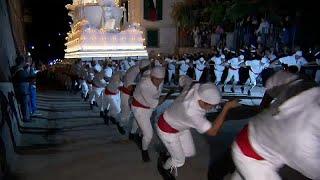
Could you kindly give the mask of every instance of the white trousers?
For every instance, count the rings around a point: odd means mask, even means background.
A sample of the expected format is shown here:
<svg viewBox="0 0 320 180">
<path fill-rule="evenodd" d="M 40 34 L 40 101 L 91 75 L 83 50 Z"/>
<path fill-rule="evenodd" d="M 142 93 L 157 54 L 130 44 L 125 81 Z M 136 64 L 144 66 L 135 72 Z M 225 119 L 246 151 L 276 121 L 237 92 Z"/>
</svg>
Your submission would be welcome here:
<svg viewBox="0 0 320 180">
<path fill-rule="evenodd" d="M 233 160 L 235 164 L 236 168 L 236 170 L 232 175 L 231 180 L 281 180 L 281 178 L 278 174 L 277 169 L 278 171 L 278 167 L 277 167 L 271 163 L 265 160 L 258 160 L 245 156 L 241 151 L 236 142 L 234 142 L 232 146 L 232 152 Z"/>
<path fill-rule="evenodd" d="M 90 102 L 93 103 L 93 101 L 96 101 L 101 111 L 105 110 L 104 109 L 103 104 L 104 102 L 103 98 L 104 100 L 104 89 L 106 88 L 101 88 L 93 87 L 92 90 L 92 94 L 90 98 Z"/>
<path fill-rule="evenodd" d="M 169 133 L 163 132 L 157 125 L 157 130 L 159 137 L 166 147 L 171 156 L 166 162 L 164 165 L 165 170 L 166 169 L 175 168 L 183 166 L 185 162 L 185 158 L 188 157 L 194 156 L 196 153 L 194 144 L 192 136 L 190 131 L 188 130 L 176 133 Z"/>
<path fill-rule="evenodd" d="M 120 93 L 121 97 L 121 114 L 120 125 L 123 126 L 128 126 L 129 121 L 131 113 L 131 109 L 129 104 L 129 100 L 130 96 L 129 95 L 122 92 Z"/>
<path fill-rule="evenodd" d="M 104 107 L 109 107 L 108 116 L 115 118 L 118 123 L 120 120 L 120 114 L 121 110 L 120 105 L 120 99 L 118 98 L 118 94 L 116 95 L 105 95 L 104 98 Z"/>
<path fill-rule="evenodd" d="M 195 68 L 195 71 L 196 81 L 199 81 L 202 75 L 203 71 L 201 71 Z"/>
<path fill-rule="evenodd" d="M 215 78 L 216 76 L 215 82 L 216 84 L 220 82 L 221 82 L 222 74 L 223 76 L 223 71 L 220 71 L 214 70 Z"/>
<path fill-rule="evenodd" d="M 320 83 L 320 70 L 317 70 L 316 72 L 315 79 L 315 83 L 316 81 L 319 85 Z"/>
<path fill-rule="evenodd" d="M 86 97 L 89 91 L 89 88 L 85 80 L 81 80 L 82 93 L 84 96 L 85 97 Z"/>
<path fill-rule="evenodd" d="M 143 137 L 142 140 L 142 148 L 143 150 L 147 150 L 149 145 L 151 142 L 153 135 L 153 129 L 151 123 L 151 118 L 153 111 L 153 109 L 148 109 L 132 106 L 132 111 L 139 127 L 141 129 Z"/>
<path fill-rule="evenodd" d="M 256 86 L 257 82 L 257 79 L 259 75 L 254 73 L 253 72 L 249 70 L 249 77 L 245 84 L 249 85 Z"/>
<path fill-rule="evenodd" d="M 230 68 L 228 70 L 228 74 L 226 79 L 224 83 L 225 84 L 226 84 L 231 81 L 232 78 L 233 80 L 233 84 L 237 84 L 239 81 L 239 69 L 235 70 L 234 70 Z"/>
<path fill-rule="evenodd" d="M 168 70 L 168 82 L 171 83 L 172 78 L 175 73 L 175 70 Z"/>
</svg>

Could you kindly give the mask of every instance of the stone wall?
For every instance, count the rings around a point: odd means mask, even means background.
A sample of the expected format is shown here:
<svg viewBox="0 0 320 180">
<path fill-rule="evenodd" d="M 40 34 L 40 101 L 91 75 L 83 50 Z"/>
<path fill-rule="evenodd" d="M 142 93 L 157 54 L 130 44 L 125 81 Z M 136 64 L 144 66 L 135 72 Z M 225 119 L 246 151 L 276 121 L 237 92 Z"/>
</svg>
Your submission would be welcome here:
<svg viewBox="0 0 320 180">
<path fill-rule="evenodd" d="M 7 166 L 10 170 L 14 171 L 17 158 L 16 151 L 17 151 L 17 147 L 20 143 L 20 137 L 19 126 L 21 118 L 21 114 L 15 98 L 13 87 L 11 81 L 11 77 L 10 68 L 15 65 L 15 59 L 18 54 L 25 54 L 23 23 L 21 4 L 21 0 L 0 0 L 0 20 L 1 24 L 0 33 L 0 107 L 1 111 L 0 116 L 0 140 L 3 146 L 0 152 L 4 152 L 0 156 L 5 157 Z M 4 166 L 3 164 L 0 166 Z"/>
</svg>

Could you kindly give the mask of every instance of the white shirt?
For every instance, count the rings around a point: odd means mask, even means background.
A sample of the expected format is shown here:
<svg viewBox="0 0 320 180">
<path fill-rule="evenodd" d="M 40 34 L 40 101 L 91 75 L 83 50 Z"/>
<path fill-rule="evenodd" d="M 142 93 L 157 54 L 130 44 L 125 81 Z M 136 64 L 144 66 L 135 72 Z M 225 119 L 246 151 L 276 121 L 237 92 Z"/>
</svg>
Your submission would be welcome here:
<svg viewBox="0 0 320 180">
<path fill-rule="evenodd" d="M 289 66 L 293 66 L 294 65 L 298 67 L 300 71 L 300 69 L 302 68 L 300 67 L 308 63 L 305 59 L 305 58 L 302 57 L 298 59 L 295 58 L 295 55 L 291 56 L 287 56 L 279 59 L 280 62 Z"/>
<path fill-rule="evenodd" d="M 206 66 L 206 61 L 204 61 L 196 60 L 193 64 L 197 65 L 196 66 L 196 69 L 200 71 L 203 71 Z"/>
<path fill-rule="evenodd" d="M 121 72 L 119 71 L 117 72 L 115 72 L 112 76 L 106 88 L 111 92 L 114 93 L 118 93 L 119 91 L 118 89 L 121 85 L 122 87 L 121 76 Z"/>
<path fill-rule="evenodd" d="M 92 68 L 98 72 L 101 72 L 102 68 L 100 64 L 97 63 L 97 64 Z"/>
<path fill-rule="evenodd" d="M 124 60 L 122 65 L 124 65 L 122 67 L 124 71 L 126 71 L 131 67 L 135 65 L 135 62 L 131 60 L 130 61 L 128 60 Z"/>
<path fill-rule="evenodd" d="M 165 59 L 165 60 L 168 64 L 168 70 L 175 70 L 175 60 L 168 58 Z"/>
<path fill-rule="evenodd" d="M 189 67 L 190 67 L 189 64 L 187 64 L 185 60 L 183 60 L 176 63 L 178 64 L 182 64 L 180 66 L 180 70 L 184 72 L 188 71 Z"/>
<path fill-rule="evenodd" d="M 124 82 L 123 82 L 125 87 L 129 87 L 128 86 L 136 84 L 136 80 L 138 75 L 139 75 L 140 71 L 139 65 L 134 65 L 136 66 L 133 66 L 129 68 L 124 76 Z"/>
<path fill-rule="evenodd" d="M 151 78 L 149 75 L 148 77 L 142 78 L 140 82 L 138 84 L 134 91 L 133 96 L 138 102 L 145 106 L 147 106 L 151 108 L 155 108 L 158 106 L 159 100 L 160 95 L 162 90 L 162 83 L 159 87 L 159 89 L 152 83 Z"/>
<path fill-rule="evenodd" d="M 250 142 L 257 153 L 270 162 L 278 166 L 285 164 L 297 170 L 309 178 L 314 179 L 320 179 L 320 173 L 319 169 L 320 161 L 320 125 L 319 121 L 320 113 L 320 88 L 318 87 L 303 92 L 296 96 L 294 96 L 283 103 L 279 106 L 277 114 L 271 113 L 267 110 L 252 119 L 249 123 L 249 136 Z"/>
<path fill-rule="evenodd" d="M 240 67 L 240 64 L 245 61 L 241 60 L 240 62 L 238 57 L 234 57 L 236 58 L 233 58 L 229 60 L 228 61 L 228 62 L 232 68 L 237 69 L 241 68 Z"/>
<path fill-rule="evenodd" d="M 107 67 L 103 69 L 104 77 L 107 78 L 111 78 L 112 77 L 113 69 L 111 67 Z"/>
<path fill-rule="evenodd" d="M 206 111 L 199 106 L 198 100 L 200 99 L 198 93 L 198 89 L 200 84 L 195 84 L 189 91 L 182 93 L 164 113 L 164 118 L 165 120 L 170 126 L 179 131 L 183 131 L 191 128 L 195 128 L 199 133 L 204 133 L 208 131 L 212 126 L 212 124 L 206 119 L 205 114 L 206 116 Z"/>
<path fill-rule="evenodd" d="M 245 64 L 246 66 L 250 67 L 251 71 L 256 74 L 260 74 L 263 70 L 265 66 L 261 61 L 257 60 L 248 60 L 250 61 L 246 61 Z"/>
<path fill-rule="evenodd" d="M 224 67 L 221 57 L 212 57 L 214 58 L 210 58 L 212 59 L 210 60 L 214 62 L 214 66 L 215 70 L 219 71 L 223 71 L 225 69 L 225 65 Z"/>
</svg>

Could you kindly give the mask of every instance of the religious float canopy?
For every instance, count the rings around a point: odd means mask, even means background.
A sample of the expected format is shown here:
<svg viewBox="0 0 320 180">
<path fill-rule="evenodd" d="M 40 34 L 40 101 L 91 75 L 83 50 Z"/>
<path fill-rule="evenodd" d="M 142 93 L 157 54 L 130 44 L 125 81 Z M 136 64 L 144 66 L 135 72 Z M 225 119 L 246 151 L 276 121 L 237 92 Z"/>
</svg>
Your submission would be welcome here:
<svg viewBox="0 0 320 180">
<path fill-rule="evenodd" d="M 128 24 L 128 19 L 125 7 L 120 7 L 117 0 L 73 0 L 73 3 L 65 6 L 69 11 L 69 16 L 71 16 L 73 23 L 71 23 L 71 31 L 68 33 L 65 54 L 65 59 L 76 58 L 80 58 L 83 60 L 87 60 L 95 58 L 106 58 L 110 57 L 114 59 L 121 59 L 127 57 L 137 57 L 140 59 L 148 57 L 148 54 L 144 45 L 144 40 L 143 33 L 140 29 L 140 24 L 136 23 Z"/>
</svg>

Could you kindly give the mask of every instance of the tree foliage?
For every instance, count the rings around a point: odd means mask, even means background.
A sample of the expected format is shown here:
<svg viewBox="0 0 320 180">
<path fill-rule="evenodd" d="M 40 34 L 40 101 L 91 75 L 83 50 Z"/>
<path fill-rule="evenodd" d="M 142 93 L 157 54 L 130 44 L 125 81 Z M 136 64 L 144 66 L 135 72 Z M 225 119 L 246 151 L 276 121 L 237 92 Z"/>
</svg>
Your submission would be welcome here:
<svg viewBox="0 0 320 180">
<path fill-rule="evenodd" d="M 175 3 L 173 9 L 172 16 L 179 26 L 186 27 L 192 27 L 196 25 L 201 21 L 208 21 L 205 23 L 214 24 L 220 24 L 225 21 L 229 21 L 234 22 L 245 17 L 249 15 L 254 15 L 258 14 L 267 17 L 273 21 L 279 21 L 279 11 L 280 13 L 279 4 L 280 4 L 279 0 L 243 0 L 221 1 L 213 1 L 209 4 L 204 7 L 197 4 L 198 2 L 194 0 L 184 0 L 186 1 Z"/>
</svg>

